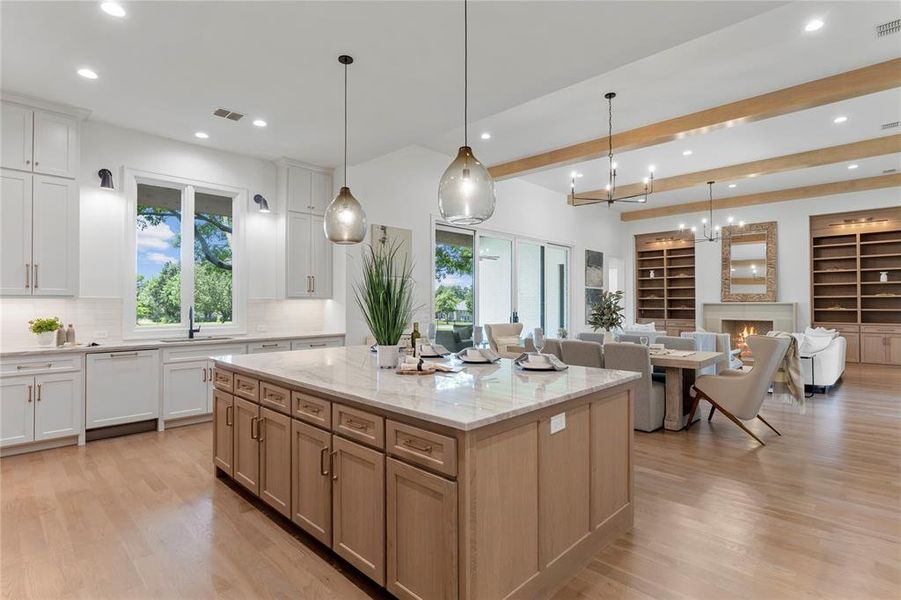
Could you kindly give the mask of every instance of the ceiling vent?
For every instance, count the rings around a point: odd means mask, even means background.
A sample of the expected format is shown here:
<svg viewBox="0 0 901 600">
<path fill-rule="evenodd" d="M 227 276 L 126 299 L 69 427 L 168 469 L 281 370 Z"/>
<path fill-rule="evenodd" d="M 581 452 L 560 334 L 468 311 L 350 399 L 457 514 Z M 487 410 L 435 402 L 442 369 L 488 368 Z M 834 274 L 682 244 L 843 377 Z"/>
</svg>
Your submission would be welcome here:
<svg viewBox="0 0 901 600">
<path fill-rule="evenodd" d="M 213 113 L 215 116 L 225 118 L 229 120 L 235 121 L 239 121 L 245 116 L 244 114 L 232 111 L 222 108 L 217 108 Z"/>
<path fill-rule="evenodd" d="M 896 19 L 876 26 L 876 34 L 877 38 L 892 34 L 898 33 L 901 29 L 901 19 Z"/>
<path fill-rule="evenodd" d="M 898 170 L 894 168 L 889 168 L 891 169 L 886 169 L 881 172 L 884 174 L 891 174 L 896 172 Z"/>
<path fill-rule="evenodd" d="M 895 122 L 890 122 L 882 124 L 881 126 L 881 130 L 885 130 L 897 128 L 899 127 L 899 121 L 893 121 Z"/>
</svg>

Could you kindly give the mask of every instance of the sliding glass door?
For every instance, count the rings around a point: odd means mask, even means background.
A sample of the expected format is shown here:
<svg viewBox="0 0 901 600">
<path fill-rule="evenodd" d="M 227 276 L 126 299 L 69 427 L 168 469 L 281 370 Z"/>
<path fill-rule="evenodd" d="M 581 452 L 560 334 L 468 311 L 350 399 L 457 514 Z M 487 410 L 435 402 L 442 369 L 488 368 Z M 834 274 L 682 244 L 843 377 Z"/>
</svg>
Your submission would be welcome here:
<svg viewBox="0 0 901 600">
<path fill-rule="evenodd" d="M 490 235 L 480 234 L 478 240 L 478 279 L 477 292 L 478 320 L 480 324 L 509 322 L 513 312 L 513 239 Z"/>
<path fill-rule="evenodd" d="M 569 316 L 569 248 L 527 240 L 517 240 L 516 269 L 517 276 L 516 291 L 516 310 L 525 334 L 537 327 L 544 329 L 548 337 L 557 337 L 560 329 L 567 327 Z"/>
</svg>

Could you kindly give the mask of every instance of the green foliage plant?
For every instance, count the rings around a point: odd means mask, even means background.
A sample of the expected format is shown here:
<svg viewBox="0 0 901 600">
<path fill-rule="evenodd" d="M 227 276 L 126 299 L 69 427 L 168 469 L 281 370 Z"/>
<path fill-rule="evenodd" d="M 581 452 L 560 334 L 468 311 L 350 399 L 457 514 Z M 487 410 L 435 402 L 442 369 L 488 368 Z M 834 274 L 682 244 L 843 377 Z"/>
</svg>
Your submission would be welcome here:
<svg viewBox="0 0 901 600">
<path fill-rule="evenodd" d="M 378 250 L 370 244 L 363 249 L 361 280 L 353 285 L 353 291 L 356 303 L 360 309 L 370 331 L 378 344 L 382 346 L 397 345 L 403 332 L 411 321 L 414 313 L 413 296 L 413 266 L 405 257 L 399 266 L 397 262 L 400 244 L 395 242 L 389 245 L 379 245 Z"/>
<path fill-rule="evenodd" d="M 58 317 L 47 317 L 45 318 L 37 318 L 29 321 L 29 328 L 33 333 L 38 334 L 57 331 L 63 325 Z"/>
<path fill-rule="evenodd" d="M 607 331 L 621 326 L 624 320 L 624 309 L 621 303 L 624 296 L 624 291 L 609 292 L 605 290 L 600 295 L 592 306 L 588 322 L 595 332 L 600 329 Z"/>
</svg>

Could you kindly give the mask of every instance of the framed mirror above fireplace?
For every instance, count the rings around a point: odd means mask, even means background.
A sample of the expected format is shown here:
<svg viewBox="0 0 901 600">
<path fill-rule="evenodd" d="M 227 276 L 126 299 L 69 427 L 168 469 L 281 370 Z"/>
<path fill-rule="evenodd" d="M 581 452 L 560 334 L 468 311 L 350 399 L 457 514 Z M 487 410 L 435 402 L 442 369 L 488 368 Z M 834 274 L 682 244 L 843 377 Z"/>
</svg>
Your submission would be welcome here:
<svg viewBox="0 0 901 600">
<path fill-rule="evenodd" d="M 722 231 L 722 257 L 721 302 L 776 302 L 776 238 L 777 226 L 776 222 L 766 222 L 724 227 Z"/>
</svg>

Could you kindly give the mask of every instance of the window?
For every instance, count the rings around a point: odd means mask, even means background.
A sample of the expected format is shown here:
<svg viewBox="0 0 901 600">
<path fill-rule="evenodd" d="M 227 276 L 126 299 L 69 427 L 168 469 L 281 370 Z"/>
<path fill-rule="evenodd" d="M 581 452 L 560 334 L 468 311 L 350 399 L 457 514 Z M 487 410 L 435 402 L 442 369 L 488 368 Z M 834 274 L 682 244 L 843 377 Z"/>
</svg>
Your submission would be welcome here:
<svg viewBox="0 0 901 600">
<path fill-rule="evenodd" d="M 237 330 L 243 313 L 238 293 L 242 288 L 236 275 L 240 273 L 235 233 L 240 224 L 246 194 L 240 190 L 212 187 L 179 179 L 151 178 L 127 172 L 126 182 L 133 219 L 134 274 L 126 298 L 123 333 L 127 336 L 159 334 L 161 330 L 180 330 L 188 325 L 189 311 L 193 309 L 194 322 L 212 329 Z"/>
<path fill-rule="evenodd" d="M 438 330 L 436 336 L 438 342 L 443 344 L 449 349 L 459 349 L 467 345 L 465 341 L 471 339 L 474 308 L 474 233 L 470 230 L 440 227 L 435 229 L 435 262 L 434 317 Z"/>
</svg>

